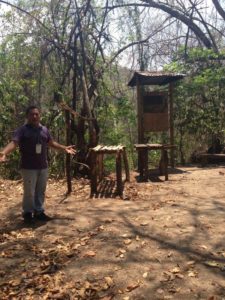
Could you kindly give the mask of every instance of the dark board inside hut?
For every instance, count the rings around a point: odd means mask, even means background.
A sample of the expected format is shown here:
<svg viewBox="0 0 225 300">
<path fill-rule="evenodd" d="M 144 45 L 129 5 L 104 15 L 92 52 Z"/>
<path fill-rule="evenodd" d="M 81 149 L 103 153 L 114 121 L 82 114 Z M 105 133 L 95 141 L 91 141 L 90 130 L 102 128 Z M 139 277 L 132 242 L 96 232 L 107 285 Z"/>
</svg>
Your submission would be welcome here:
<svg viewBox="0 0 225 300">
<path fill-rule="evenodd" d="M 168 105 L 168 98 L 166 93 L 156 93 L 145 92 L 142 97 L 143 103 L 143 123 L 144 131 L 165 131 L 169 129 Z"/>
</svg>

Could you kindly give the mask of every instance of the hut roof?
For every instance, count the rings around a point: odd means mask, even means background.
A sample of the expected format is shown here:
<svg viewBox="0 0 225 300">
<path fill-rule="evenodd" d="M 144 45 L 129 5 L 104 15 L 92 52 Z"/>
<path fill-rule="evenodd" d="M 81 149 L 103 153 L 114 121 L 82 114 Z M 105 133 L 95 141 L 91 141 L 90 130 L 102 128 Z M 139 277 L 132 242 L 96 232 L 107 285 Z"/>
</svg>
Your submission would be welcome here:
<svg viewBox="0 0 225 300">
<path fill-rule="evenodd" d="M 136 71 L 131 79 L 127 85 L 132 87 L 137 85 L 137 81 L 139 81 L 139 84 L 142 85 L 164 85 L 169 83 L 174 82 L 181 79 L 185 77 L 185 75 L 183 74 L 177 73 L 173 73 L 157 71 Z"/>
</svg>

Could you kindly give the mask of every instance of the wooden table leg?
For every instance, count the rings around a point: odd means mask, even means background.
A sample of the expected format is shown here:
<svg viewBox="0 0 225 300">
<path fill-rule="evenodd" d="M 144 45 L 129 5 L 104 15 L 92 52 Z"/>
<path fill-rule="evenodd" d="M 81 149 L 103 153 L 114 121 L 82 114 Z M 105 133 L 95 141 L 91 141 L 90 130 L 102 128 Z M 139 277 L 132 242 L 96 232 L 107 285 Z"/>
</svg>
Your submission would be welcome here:
<svg viewBox="0 0 225 300">
<path fill-rule="evenodd" d="M 97 154 L 93 151 L 91 151 L 91 194 L 97 193 Z"/>
<path fill-rule="evenodd" d="M 161 153 L 160 169 L 160 175 L 165 175 L 165 179 L 167 182 L 168 178 L 168 154 L 167 149 L 166 151 L 163 147 Z"/>
<path fill-rule="evenodd" d="M 164 150 L 164 155 L 165 159 L 164 157 L 165 163 L 165 179 L 167 182 L 168 178 L 168 151 L 166 150 Z"/>
<path fill-rule="evenodd" d="M 149 174 L 148 165 L 148 149 L 146 148 L 147 149 L 143 149 L 143 154 L 142 152 L 143 158 L 143 178 L 144 180 L 148 180 L 149 175 L 148 172 Z"/>
<path fill-rule="evenodd" d="M 104 159 L 104 155 L 103 153 L 99 153 L 98 156 L 97 162 L 98 168 L 98 174 L 99 180 L 100 182 L 103 178 L 104 168 L 104 162 L 103 164 Z"/>
<path fill-rule="evenodd" d="M 143 178 L 144 170 L 143 155 L 143 150 L 139 149 L 141 150 L 138 150 L 138 155 L 139 163 L 138 170 L 140 174 L 140 178 Z"/>
<path fill-rule="evenodd" d="M 126 181 L 130 182 L 130 178 L 129 165 L 127 156 L 125 147 L 124 146 L 123 153 L 123 157 L 124 165 L 126 176 Z"/>
<path fill-rule="evenodd" d="M 117 191 L 120 196 L 122 196 L 123 192 L 122 177 L 122 164 L 121 153 L 119 150 L 116 156 L 116 173 L 117 187 Z"/>
<path fill-rule="evenodd" d="M 138 150 L 139 156 L 139 166 L 140 178 L 144 180 L 148 180 L 148 150 L 147 148 L 145 149 L 140 149 Z"/>
</svg>

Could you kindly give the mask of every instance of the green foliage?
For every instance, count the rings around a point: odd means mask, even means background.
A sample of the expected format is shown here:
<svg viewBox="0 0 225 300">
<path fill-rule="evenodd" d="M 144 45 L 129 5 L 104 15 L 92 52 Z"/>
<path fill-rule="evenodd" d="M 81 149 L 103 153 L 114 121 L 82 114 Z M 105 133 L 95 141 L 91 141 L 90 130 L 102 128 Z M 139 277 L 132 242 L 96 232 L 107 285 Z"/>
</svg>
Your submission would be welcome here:
<svg viewBox="0 0 225 300">
<path fill-rule="evenodd" d="M 20 179 L 21 176 L 20 175 L 19 169 L 20 159 L 20 155 L 18 150 L 14 152 L 10 155 L 10 158 L 7 162 L 3 163 L 0 164 L 0 173 L 2 177 L 9 179 Z"/>
<path fill-rule="evenodd" d="M 107 145 L 115 145 L 122 144 L 126 146 L 128 150 L 130 161 L 134 161 L 133 145 L 135 141 L 136 127 L 136 112 L 128 96 L 123 95 L 111 101 L 105 106 L 101 106 L 98 110 L 98 115 L 99 125 L 101 129 L 101 136 L 100 143 Z M 107 170 L 112 170 L 115 166 L 115 158 L 110 157 L 106 159 L 105 165 Z"/>
<path fill-rule="evenodd" d="M 186 135 L 186 140 L 183 145 L 187 158 L 191 154 L 190 152 L 199 148 L 207 148 L 213 137 L 217 136 L 223 139 L 225 126 L 224 118 L 225 114 L 224 105 L 225 88 L 224 84 L 225 80 L 224 74 L 225 68 L 220 61 L 220 56 L 211 50 L 204 50 L 197 48 L 190 51 L 188 57 L 184 60 L 174 61 L 171 65 L 167 66 L 167 70 L 187 74 L 187 77 L 179 83 L 177 90 L 175 101 L 175 127 L 177 132 L 176 136 L 179 136 L 179 131 Z M 188 143 L 191 141 L 193 136 L 192 149 L 189 149 Z"/>
</svg>

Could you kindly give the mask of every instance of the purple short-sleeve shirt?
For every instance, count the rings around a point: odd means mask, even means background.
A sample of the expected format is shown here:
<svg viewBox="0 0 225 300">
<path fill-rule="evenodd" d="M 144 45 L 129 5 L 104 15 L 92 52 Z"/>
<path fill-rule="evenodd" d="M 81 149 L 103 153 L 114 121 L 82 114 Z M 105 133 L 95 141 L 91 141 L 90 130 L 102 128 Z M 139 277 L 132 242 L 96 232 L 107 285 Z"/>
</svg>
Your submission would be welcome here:
<svg viewBox="0 0 225 300">
<path fill-rule="evenodd" d="M 45 126 L 40 125 L 39 127 L 34 127 L 28 124 L 25 124 L 17 129 L 14 134 L 12 140 L 18 143 L 21 155 L 21 168 L 26 169 L 44 169 L 48 167 L 47 153 L 48 143 L 52 138 L 48 130 Z M 40 153 L 36 153 L 36 145 L 41 145 L 41 149 Z"/>
</svg>

